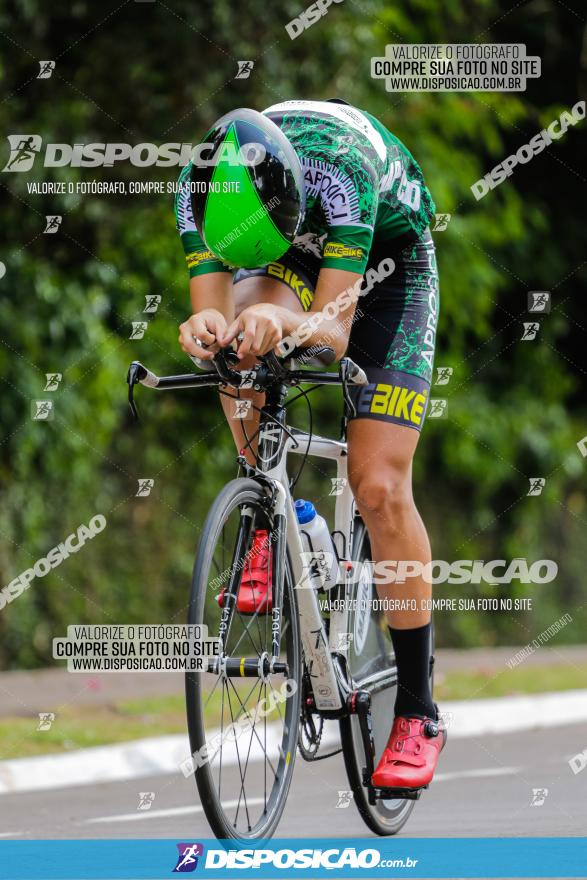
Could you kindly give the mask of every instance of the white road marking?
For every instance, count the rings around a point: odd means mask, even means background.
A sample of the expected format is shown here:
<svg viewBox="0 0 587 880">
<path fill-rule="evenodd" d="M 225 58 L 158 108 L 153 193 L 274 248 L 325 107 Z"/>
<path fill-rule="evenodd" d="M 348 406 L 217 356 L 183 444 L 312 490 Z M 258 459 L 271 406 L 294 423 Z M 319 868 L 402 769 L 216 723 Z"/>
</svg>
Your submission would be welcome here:
<svg viewBox="0 0 587 880">
<path fill-rule="evenodd" d="M 0 838 L 7 838 L 12 837 L 21 836 L 25 833 L 22 831 L 15 831 L 13 832 L 6 832 L 0 833 Z"/>
<path fill-rule="evenodd" d="M 89 819 L 78 823 L 82 825 L 103 823 L 126 822 L 138 821 L 146 819 L 172 817 L 202 813 L 204 808 L 200 805 L 193 805 L 159 810 L 139 811 L 134 813 L 114 815 Z M 494 767 L 435 774 L 434 782 L 443 782 L 457 779 L 476 778 L 510 775 L 514 775 L 520 771 L 520 767 Z M 263 803 L 263 798 L 250 798 L 246 801 L 251 806 Z M 225 803 L 225 808 L 229 809 L 237 806 L 238 801 L 234 800 Z"/>
<path fill-rule="evenodd" d="M 433 781 L 434 783 L 438 782 L 451 781 L 456 779 L 477 778 L 508 775 L 515 775 L 523 768 L 515 767 L 496 767 L 494 768 L 482 768 L 464 771 L 459 771 L 435 774 Z"/>
<path fill-rule="evenodd" d="M 161 818 L 200 813 L 204 811 L 202 805 L 194 805 L 157 810 L 139 811 L 134 813 L 114 815 L 94 818 L 78 823 L 83 825 L 100 823 L 123 822 L 130 822 L 140 820 L 155 818 Z M 264 798 L 247 798 L 246 802 L 248 806 L 252 806 L 264 803 Z M 229 809 L 238 806 L 238 800 L 225 802 L 224 808 Z M 244 807 L 244 801 L 241 799 L 241 807 Z"/>
</svg>

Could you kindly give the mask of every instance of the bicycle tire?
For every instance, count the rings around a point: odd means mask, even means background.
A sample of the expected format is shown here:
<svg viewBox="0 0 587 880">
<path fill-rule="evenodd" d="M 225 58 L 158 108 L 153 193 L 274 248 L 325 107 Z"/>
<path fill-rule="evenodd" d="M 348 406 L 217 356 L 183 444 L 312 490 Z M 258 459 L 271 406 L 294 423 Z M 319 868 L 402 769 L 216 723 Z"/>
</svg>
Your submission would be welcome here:
<svg viewBox="0 0 587 880">
<path fill-rule="evenodd" d="M 291 782 L 297 746 L 301 693 L 301 648 L 296 598 L 290 564 L 286 559 L 282 626 L 290 678 L 296 682 L 295 692 L 287 698 L 284 711 L 284 729 L 279 748 L 276 777 L 258 821 L 243 831 L 236 828 L 229 818 L 215 787 L 213 774 L 209 762 L 197 767 L 194 774 L 199 795 L 208 822 L 217 838 L 249 841 L 271 837 L 281 817 Z M 188 623 L 201 624 L 204 618 L 209 575 L 215 547 L 228 516 L 244 504 L 250 509 L 261 511 L 261 501 L 267 500 L 265 492 L 260 483 L 248 478 L 237 478 L 226 485 L 214 502 L 205 521 L 195 560 L 189 606 Z M 187 673 L 185 681 L 188 728 L 192 756 L 196 754 L 207 741 L 203 708 L 204 686 L 204 673 Z M 209 631 L 208 636 L 218 635 Z"/>
</svg>

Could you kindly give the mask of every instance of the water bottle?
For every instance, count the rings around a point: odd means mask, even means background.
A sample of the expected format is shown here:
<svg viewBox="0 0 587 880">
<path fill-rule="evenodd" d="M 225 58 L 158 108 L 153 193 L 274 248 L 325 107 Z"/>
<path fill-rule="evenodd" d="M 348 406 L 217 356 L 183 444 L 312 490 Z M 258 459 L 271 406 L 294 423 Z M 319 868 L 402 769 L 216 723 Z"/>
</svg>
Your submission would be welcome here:
<svg viewBox="0 0 587 880">
<path fill-rule="evenodd" d="M 325 519 L 318 514 L 313 504 L 309 501 L 298 499 L 294 505 L 298 521 L 300 525 L 305 550 L 313 555 L 308 561 L 311 581 L 315 588 L 327 591 L 336 585 L 338 577 L 338 563 L 335 548 Z"/>
</svg>

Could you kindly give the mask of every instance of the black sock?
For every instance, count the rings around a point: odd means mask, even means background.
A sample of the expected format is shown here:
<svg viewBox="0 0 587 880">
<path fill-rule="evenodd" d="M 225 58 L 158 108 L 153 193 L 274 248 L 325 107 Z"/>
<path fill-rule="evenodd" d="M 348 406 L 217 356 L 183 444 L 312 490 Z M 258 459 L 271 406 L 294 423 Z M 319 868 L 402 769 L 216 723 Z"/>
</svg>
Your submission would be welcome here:
<svg viewBox="0 0 587 880">
<path fill-rule="evenodd" d="M 421 627 L 406 630 L 389 628 L 394 648 L 398 673 L 397 695 L 395 706 L 395 715 L 410 716 L 415 715 L 424 716 L 436 719 L 436 712 L 430 688 L 430 679 L 431 623 Z"/>
</svg>

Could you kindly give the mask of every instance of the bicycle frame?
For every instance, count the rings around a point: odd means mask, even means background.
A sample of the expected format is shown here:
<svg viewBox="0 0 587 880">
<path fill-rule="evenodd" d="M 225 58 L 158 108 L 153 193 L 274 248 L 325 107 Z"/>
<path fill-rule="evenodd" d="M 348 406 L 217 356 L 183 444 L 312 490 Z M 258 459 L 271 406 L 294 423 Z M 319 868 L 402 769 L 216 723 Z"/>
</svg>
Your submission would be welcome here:
<svg viewBox="0 0 587 880">
<path fill-rule="evenodd" d="M 307 667 L 311 675 L 316 709 L 322 714 L 336 717 L 347 712 L 346 699 L 352 694 L 345 663 L 349 651 L 347 639 L 340 637 L 348 632 L 349 609 L 343 600 L 331 613 L 328 639 L 320 609 L 316 589 L 312 586 L 300 588 L 304 577 L 303 554 L 305 550 L 289 486 L 287 460 L 289 453 L 300 453 L 337 462 L 337 480 L 341 481 L 342 491 L 336 495 L 333 539 L 339 564 L 350 561 L 355 521 L 355 504 L 347 479 L 347 443 L 314 435 L 288 426 L 285 421 L 285 400 L 291 383 L 276 383 L 267 389 L 266 401 L 261 411 L 256 467 L 249 465 L 242 454 L 238 459 L 246 475 L 262 482 L 273 491 L 274 592 L 272 616 L 272 668 L 278 663 L 280 649 L 284 572 L 287 550 L 297 591 L 301 637 Z M 244 388 L 257 386 L 258 373 L 254 370 L 240 376 L 231 372 L 221 360 L 218 373 L 187 374 L 158 377 L 136 360 L 131 365 L 128 376 L 129 401 L 133 414 L 138 418 L 132 390 L 137 383 L 159 390 L 184 389 L 210 386 L 227 385 L 236 377 Z M 335 384 L 344 386 L 347 368 L 341 363 L 339 376 L 331 373 L 292 370 L 289 375 L 295 384 L 303 383 Z M 385 686 L 395 673 L 395 668 L 370 682 L 370 690 Z M 346 576 L 337 585 L 346 593 Z M 356 372 L 357 366 L 348 361 Z"/>
<path fill-rule="evenodd" d="M 287 469 L 288 454 L 295 453 L 335 461 L 337 468 L 337 480 L 342 481 L 342 492 L 336 496 L 334 540 L 338 563 L 349 559 L 355 516 L 355 504 L 347 479 L 347 443 L 312 435 L 285 425 L 285 410 L 283 403 L 287 389 L 283 387 L 268 399 L 261 412 L 257 458 L 258 469 L 263 479 L 269 481 L 275 492 L 274 505 L 275 523 L 285 526 L 286 541 L 276 549 L 283 554 L 287 546 L 297 593 L 301 637 L 306 664 L 311 677 L 316 708 L 323 713 L 338 712 L 344 708 L 341 692 L 344 697 L 348 690 L 348 683 L 335 662 L 335 656 L 346 654 L 345 640 L 340 641 L 339 634 L 347 632 L 348 612 L 341 603 L 342 609 L 331 612 L 329 635 L 327 639 L 316 590 L 312 585 L 305 586 L 303 561 L 305 549 L 290 490 Z M 273 626 L 278 630 L 281 610 L 279 604 L 273 608 Z M 275 657 L 279 652 L 279 642 L 274 647 Z"/>
</svg>

